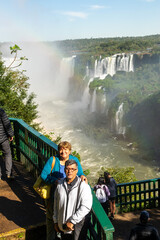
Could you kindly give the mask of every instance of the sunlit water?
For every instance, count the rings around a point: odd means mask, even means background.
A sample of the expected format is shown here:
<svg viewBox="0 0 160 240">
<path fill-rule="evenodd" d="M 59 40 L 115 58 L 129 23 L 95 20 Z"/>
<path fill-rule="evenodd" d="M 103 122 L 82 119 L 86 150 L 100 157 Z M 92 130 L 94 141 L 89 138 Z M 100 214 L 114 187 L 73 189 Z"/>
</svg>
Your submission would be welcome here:
<svg viewBox="0 0 160 240">
<path fill-rule="evenodd" d="M 97 179 L 97 173 L 102 166 L 107 167 L 120 167 L 135 166 L 135 174 L 138 179 L 146 179 L 158 177 L 160 176 L 155 166 L 155 162 L 154 160 L 150 163 L 138 158 L 136 154 L 136 150 L 129 149 L 126 142 L 120 141 L 114 138 L 110 138 L 103 142 L 99 143 L 95 139 L 87 137 L 84 131 L 80 129 L 79 130 L 78 126 L 73 125 L 73 117 L 75 121 L 77 116 L 79 111 L 80 111 L 78 103 L 69 103 L 62 101 L 55 101 L 44 103 L 39 106 L 40 116 L 41 116 L 39 120 L 42 122 L 47 131 L 54 132 L 56 136 L 61 135 L 62 139 L 71 142 L 72 146 L 72 150 L 76 150 L 80 155 L 82 160 L 81 163 L 84 169 L 90 169 L 89 179 Z"/>
</svg>

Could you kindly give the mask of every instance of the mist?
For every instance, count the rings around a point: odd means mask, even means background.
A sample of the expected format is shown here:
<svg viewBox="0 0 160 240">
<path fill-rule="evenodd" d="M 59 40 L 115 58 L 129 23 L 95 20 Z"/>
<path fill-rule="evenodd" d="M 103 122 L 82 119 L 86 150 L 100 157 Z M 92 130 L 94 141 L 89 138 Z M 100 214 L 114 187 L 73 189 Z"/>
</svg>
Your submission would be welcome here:
<svg viewBox="0 0 160 240">
<path fill-rule="evenodd" d="M 54 137 L 61 136 L 62 140 L 70 141 L 72 145 L 72 150 L 76 150 L 80 154 L 82 161 L 82 165 L 84 169 L 89 168 L 91 172 L 89 178 L 93 180 L 96 176 L 98 170 L 103 166 L 107 167 L 118 166 L 124 167 L 129 166 L 135 166 L 135 174 L 138 179 L 153 178 L 157 173 L 154 159 L 152 162 L 148 162 L 144 159 L 137 158 L 138 152 L 127 147 L 127 142 L 118 139 L 108 135 L 107 122 L 107 115 L 109 106 L 119 93 L 115 91 L 109 94 L 107 101 L 102 98 L 101 114 L 103 115 L 103 122 L 101 115 L 97 117 L 96 110 L 97 112 L 96 99 L 96 94 L 91 97 L 89 91 L 89 86 L 87 85 L 81 97 L 73 100 L 70 96 L 70 78 L 73 77 L 75 60 L 76 56 L 72 55 L 64 58 L 62 53 L 55 48 L 43 43 L 26 44 L 23 43 L 19 46 L 23 49 L 19 53 L 19 57 L 24 56 L 28 57 L 28 61 L 24 61 L 20 69 L 26 70 L 25 74 L 29 77 L 28 81 L 30 85 L 29 92 L 34 92 L 36 96 L 35 100 L 38 104 L 39 117 L 36 121 L 41 123 L 47 132 L 54 132 Z M 102 131 L 100 135 L 109 136 L 99 140 L 96 135 L 99 130 L 99 126 L 103 125 Z M 118 128 L 124 129 L 122 125 Z M 118 116 L 123 116 L 122 112 Z M 117 121 L 119 125 L 121 121 Z M 93 133 L 93 126 L 95 131 Z"/>
</svg>

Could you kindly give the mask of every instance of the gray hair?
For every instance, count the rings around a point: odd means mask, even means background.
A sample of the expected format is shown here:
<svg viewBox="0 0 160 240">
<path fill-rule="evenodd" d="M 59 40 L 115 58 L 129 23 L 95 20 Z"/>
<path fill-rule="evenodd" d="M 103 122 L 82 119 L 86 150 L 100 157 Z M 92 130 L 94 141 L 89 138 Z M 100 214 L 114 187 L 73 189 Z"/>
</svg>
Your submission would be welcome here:
<svg viewBox="0 0 160 240">
<path fill-rule="evenodd" d="M 67 168 L 67 166 L 75 164 L 78 169 L 78 165 L 76 161 L 72 159 L 68 160 L 65 162 L 65 168 Z"/>
</svg>

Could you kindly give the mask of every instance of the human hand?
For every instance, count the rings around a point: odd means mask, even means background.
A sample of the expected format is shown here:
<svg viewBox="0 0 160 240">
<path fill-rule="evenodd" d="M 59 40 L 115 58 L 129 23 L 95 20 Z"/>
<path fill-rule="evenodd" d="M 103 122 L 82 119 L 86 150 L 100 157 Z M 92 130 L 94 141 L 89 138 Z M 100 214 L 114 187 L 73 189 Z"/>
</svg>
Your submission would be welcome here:
<svg viewBox="0 0 160 240">
<path fill-rule="evenodd" d="M 84 181 L 88 184 L 88 179 L 85 177 L 87 176 L 81 175 L 81 180 Z"/>
<path fill-rule="evenodd" d="M 60 232 L 58 225 L 58 223 L 54 223 L 54 228 L 56 232 Z"/>
<path fill-rule="evenodd" d="M 66 224 L 67 230 L 72 231 L 74 230 L 74 224 L 70 223 L 72 222 L 67 222 Z"/>
<path fill-rule="evenodd" d="M 9 141 L 13 141 L 13 137 L 9 137 Z"/>
</svg>

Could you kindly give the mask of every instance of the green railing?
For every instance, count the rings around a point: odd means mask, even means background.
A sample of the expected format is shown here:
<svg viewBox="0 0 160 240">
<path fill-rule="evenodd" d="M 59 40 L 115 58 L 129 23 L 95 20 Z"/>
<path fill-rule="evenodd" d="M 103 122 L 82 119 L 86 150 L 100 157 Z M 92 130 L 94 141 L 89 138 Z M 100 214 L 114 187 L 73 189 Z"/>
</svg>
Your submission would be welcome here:
<svg viewBox="0 0 160 240">
<path fill-rule="evenodd" d="M 117 189 L 117 206 L 119 206 L 121 212 L 128 211 L 134 211 L 138 209 L 154 208 L 159 207 L 160 207 L 160 178 L 155 178 L 157 179 L 152 179 L 139 181 L 128 183 L 118 184 Z"/>
<path fill-rule="evenodd" d="M 58 149 L 57 145 L 47 138 L 35 130 L 24 122 L 23 120 L 19 119 L 10 118 L 14 128 L 15 136 L 15 140 L 12 146 L 12 151 L 13 157 L 24 164 L 29 171 L 33 173 L 36 178 L 39 175 L 43 168 L 48 158 L 56 154 Z M 88 239 L 93 240 L 112 240 L 113 236 L 114 228 L 110 221 L 108 217 L 105 213 L 101 205 L 92 191 L 93 197 L 93 204 L 91 214 L 91 219 L 88 231 Z"/>
</svg>

